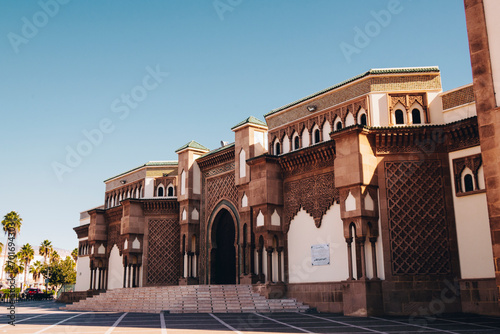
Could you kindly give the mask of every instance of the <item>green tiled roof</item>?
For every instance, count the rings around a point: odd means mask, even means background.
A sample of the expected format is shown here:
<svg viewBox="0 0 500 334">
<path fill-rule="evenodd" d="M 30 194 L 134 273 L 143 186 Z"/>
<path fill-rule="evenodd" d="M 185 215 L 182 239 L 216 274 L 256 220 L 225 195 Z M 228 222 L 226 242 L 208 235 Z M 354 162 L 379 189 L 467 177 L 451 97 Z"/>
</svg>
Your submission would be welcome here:
<svg viewBox="0 0 500 334">
<path fill-rule="evenodd" d="M 226 149 L 235 146 L 235 142 L 228 144 L 224 146 L 218 148 L 206 153 L 199 158 L 202 158 L 211 155 Z"/>
<path fill-rule="evenodd" d="M 188 143 L 182 146 L 174 152 L 176 153 L 187 148 L 191 148 L 208 151 L 210 150 L 204 146 L 193 140 Z"/>
<path fill-rule="evenodd" d="M 267 123 L 256 118 L 257 117 L 251 116 L 240 122 L 231 128 L 231 130 L 232 130 L 241 126 L 248 123 L 254 124 L 267 127 Z"/>
<path fill-rule="evenodd" d="M 112 177 L 105 180 L 103 181 L 105 182 L 109 181 L 113 179 L 124 175 L 142 168 L 145 167 L 160 167 L 165 166 L 163 167 L 172 166 L 176 166 L 178 165 L 178 161 L 151 161 L 142 165 Z"/>
<path fill-rule="evenodd" d="M 369 75 L 376 74 L 395 74 L 414 73 L 418 73 L 439 72 L 439 68 L 436 66 L 429 67 L 416 67 L 396 68 L 374 69 L 370 69 L 370 70 L 334 85 L 318 92 L 281 107 L 273 110 L 263 116 L 266 117 L 295 105 L 322 94 L 335 89 L 343 86 L 354 81 Z"/>
</svg>

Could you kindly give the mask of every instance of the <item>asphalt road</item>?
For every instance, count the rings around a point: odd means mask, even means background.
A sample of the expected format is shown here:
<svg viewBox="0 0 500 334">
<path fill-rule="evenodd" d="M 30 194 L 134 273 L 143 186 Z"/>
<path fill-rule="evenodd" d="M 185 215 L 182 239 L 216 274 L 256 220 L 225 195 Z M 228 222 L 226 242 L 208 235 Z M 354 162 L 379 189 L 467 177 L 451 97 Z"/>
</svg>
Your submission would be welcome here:
<svg viewBox="0 0 500 334">
<path fill-rule="evenodd" d="M 489 333 L 500 333 L 500 318 L 485 316 L 457 314 L 423 318 L 401 317 L 373 317 L 363 318 L 347 317 L 335 314 L 272 313 L 214 314 L 179 314 L 111 313 L 104 313 L 61 311 L 57 308 L 62 305 L 51 301 L 33 301 L 16 304 L 16 321 L 14 326 L 8 324 L 8 304 L 0 303 L 0 333 L 24 334 L 45 333 L 135 333 L 188 334 L 207 333 L 211 334 L 228 333 L 260 334 L 271 333 Z"/>
</svg>

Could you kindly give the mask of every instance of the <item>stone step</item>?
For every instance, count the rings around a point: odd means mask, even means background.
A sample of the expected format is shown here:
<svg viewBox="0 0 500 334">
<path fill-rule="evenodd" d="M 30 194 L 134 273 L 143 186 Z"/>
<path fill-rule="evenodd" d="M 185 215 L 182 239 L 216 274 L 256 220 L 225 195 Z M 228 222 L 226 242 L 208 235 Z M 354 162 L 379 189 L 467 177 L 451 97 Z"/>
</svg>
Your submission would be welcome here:
<svg viewBox="0 0 500 334">
<path fill-rule="evenodd" d="M 309 307 L 293 299 L 268 299 L 254 292 L 251 285 L 194 285 L 189 286 L 144 287 L 140 288 L 116 289 L 60 308 L 70 310 L 96 311 L 137 312 L 159 313 L 164 310 L 168 310 L 172 313 L 230 313 L 253 312 L 305 312 Z"/>
</svg>

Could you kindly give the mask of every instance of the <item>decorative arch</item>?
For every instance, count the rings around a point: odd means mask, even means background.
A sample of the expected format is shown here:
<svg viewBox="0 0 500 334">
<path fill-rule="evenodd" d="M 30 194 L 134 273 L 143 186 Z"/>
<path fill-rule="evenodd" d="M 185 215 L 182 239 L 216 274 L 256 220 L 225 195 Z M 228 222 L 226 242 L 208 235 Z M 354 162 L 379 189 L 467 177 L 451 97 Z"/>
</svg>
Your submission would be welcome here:
<svg viewBox="0 0 500 334">
<path fill-rule="evenodd" d="M 241 223 L 238 211 L 233 203 L 225 199 L 219 201 L 211 213 L 208 220 L 206 238 L 206 243 L 205 250 L 207 255 L 206 258 L 206 267 L 205 278 L 207 283 L 210 283 L 211 279 L 211 267 L 213 259 L 211 258 L 212 250 L 215 244 L 215 238 L 213 238 L 213 231 L 217 229 L 214 223 L 217 224 L 216 219 L 218 215 L 221 211 L 226 210 L 230 215 L 235 225 L 235 238 L 234 242 L 236 254 L 236 269 L 239 274 L 241 270 L 239 262 L 241 252 L 240 239 L 240 227 Z M 239 275 L 236 275 L 237 284 L 239 280 Z"/>
</svg>

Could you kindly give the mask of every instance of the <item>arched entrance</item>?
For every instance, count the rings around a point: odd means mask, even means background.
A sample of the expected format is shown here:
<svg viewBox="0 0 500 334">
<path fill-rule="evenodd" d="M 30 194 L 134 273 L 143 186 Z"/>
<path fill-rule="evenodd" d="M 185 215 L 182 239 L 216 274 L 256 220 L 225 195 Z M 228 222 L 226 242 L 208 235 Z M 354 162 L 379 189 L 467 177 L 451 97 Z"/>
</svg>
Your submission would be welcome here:
<svg viewBox="0 0 500 334">
<path fill-rule="evenodd" d="M 235 223 L 230 213 L 226 209 L 222 209 L 217 213 L 212 226 L 211 237 L 212 241 L 211 262 L 211 284 L 236 284 L 236 246 L 235 248 L 236 234 Z"/>
</svg>

